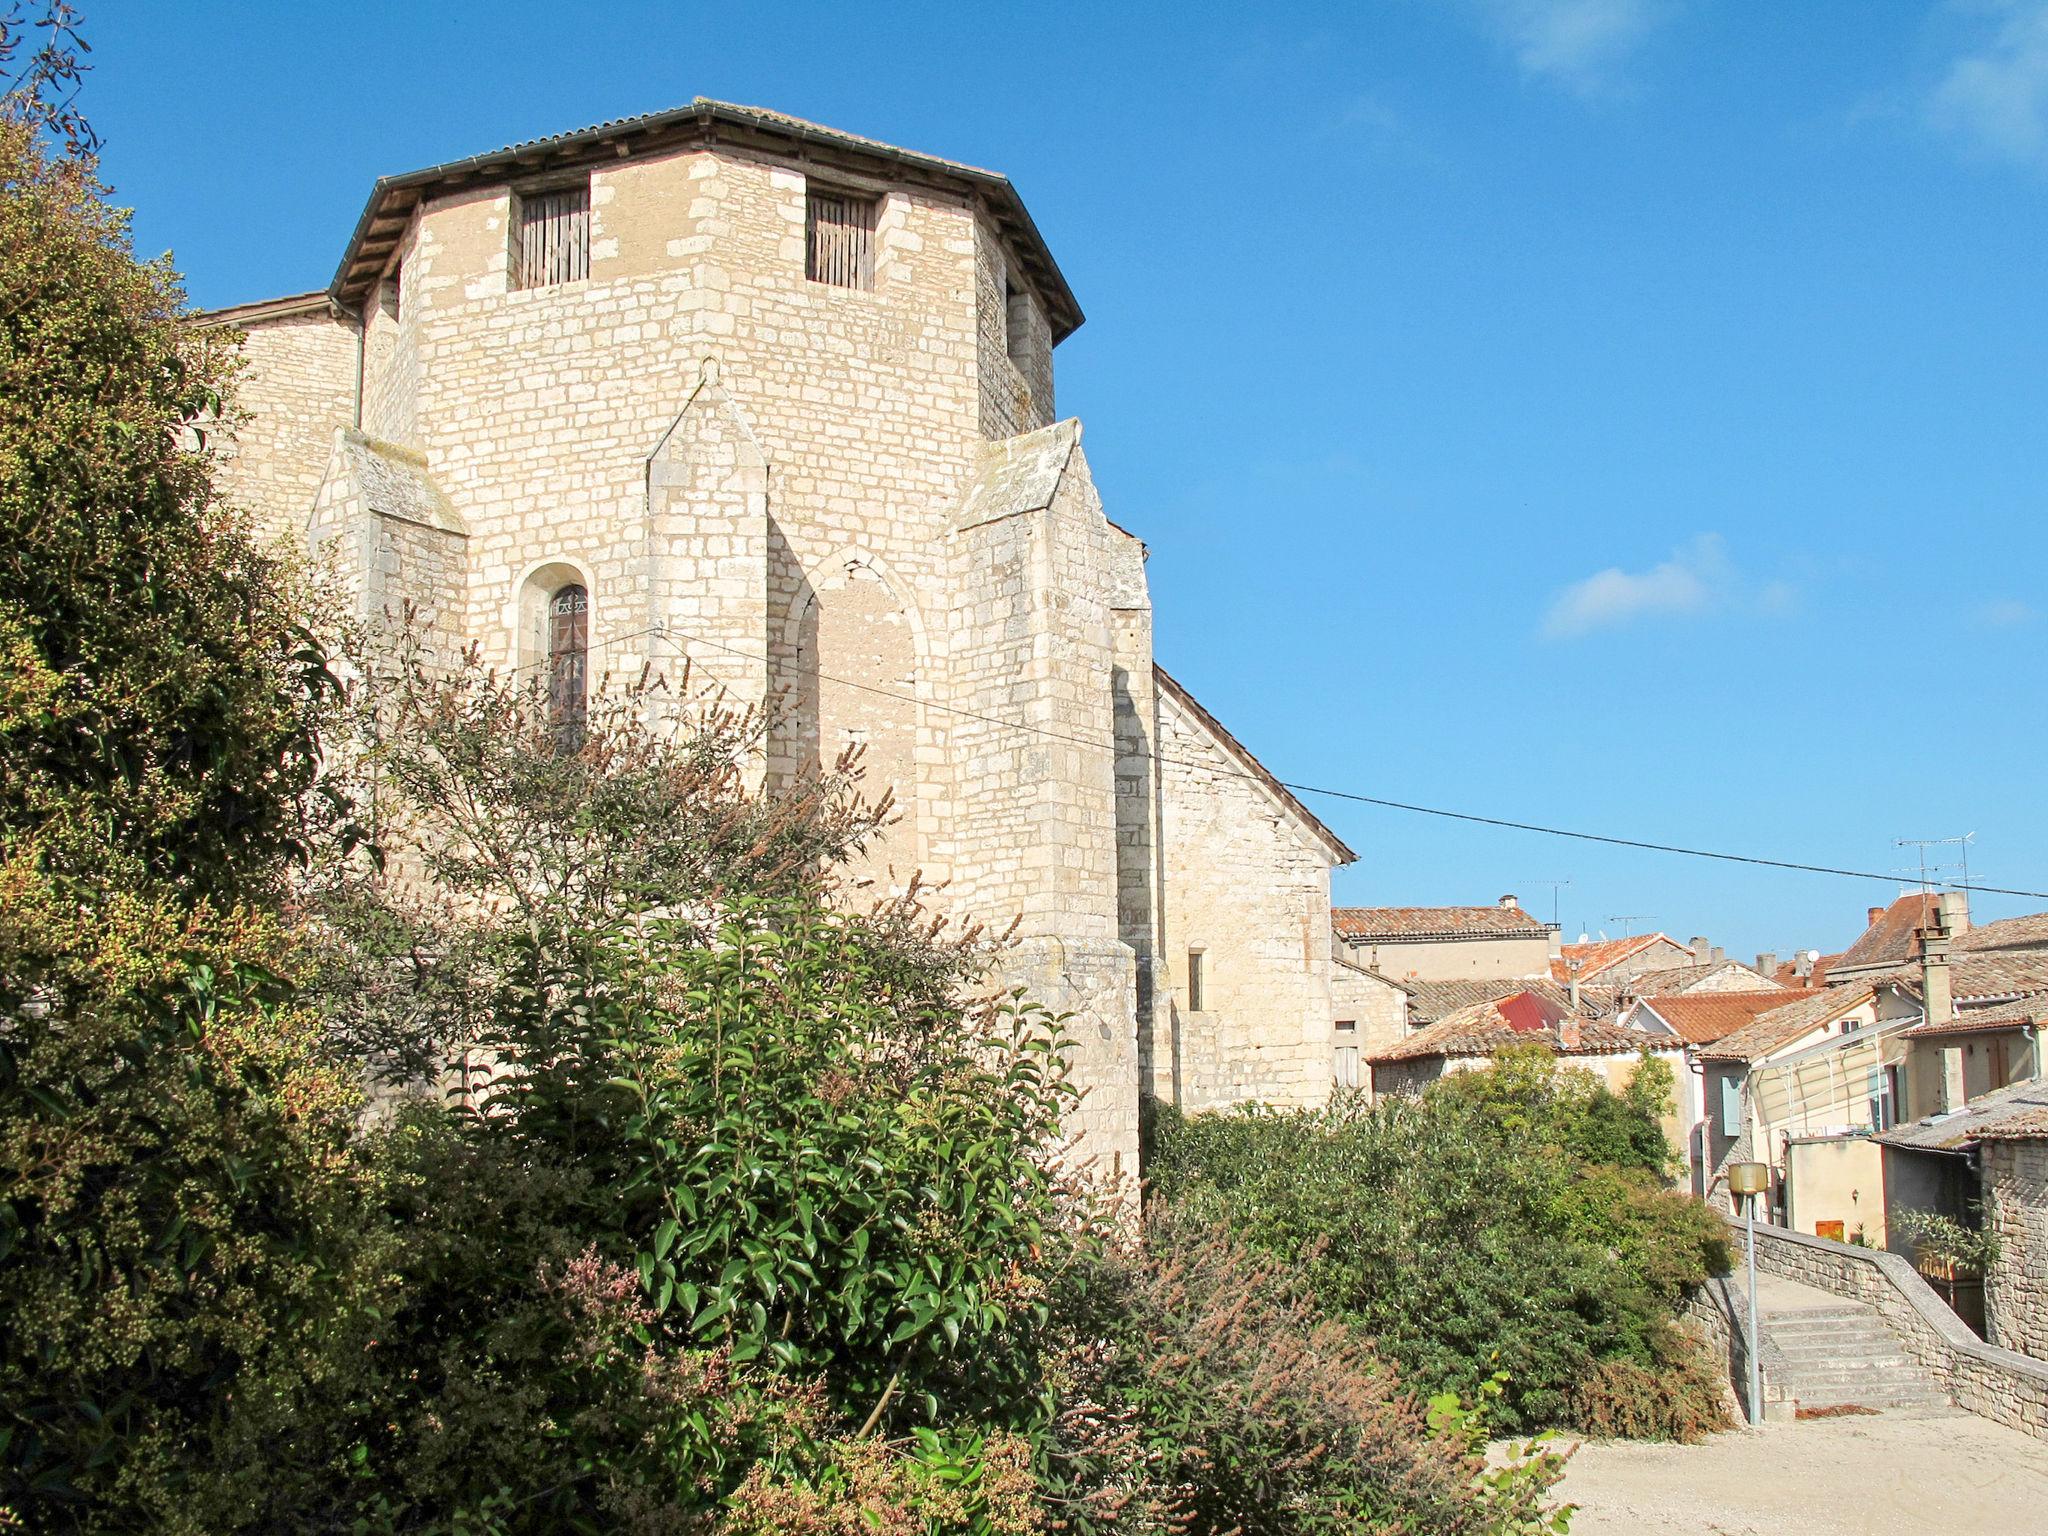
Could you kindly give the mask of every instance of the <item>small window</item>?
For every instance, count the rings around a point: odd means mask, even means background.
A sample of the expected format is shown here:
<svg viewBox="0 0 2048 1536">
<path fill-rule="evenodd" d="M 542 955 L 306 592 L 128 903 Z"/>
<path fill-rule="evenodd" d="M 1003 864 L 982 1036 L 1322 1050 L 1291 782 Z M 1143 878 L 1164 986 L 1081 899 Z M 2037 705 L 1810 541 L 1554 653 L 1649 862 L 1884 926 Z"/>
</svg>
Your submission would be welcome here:
<svg viewBox="0 0 2048 1536">
<path fill-rule="evenodd" d="M 806 219 L 806 277 L 813 281 L 852 289 L 871 289 L 873 281 L 873 248 L 878 200 L 834 191 L 814 189 L 807 194 Z"/>
<path fill-rule="evenodd" d="M 589 276 L 589 187 L 587 182 L 579 186 L 526 193 L 518 196 L 513 264 L 513 286 L 524 290 L 581 280 Z"/>
<path fill-rule="evenodd" d="M 1335 1025 L 1336 1031 L 1340 1033 L 1356 1033 L 1356 1020 L 1336 1020 Z"/>
<path fill-rule="evenodd" d="M 1187 1005 L 1190 1011 L 1198 1013 L 1205 1011 L 1205 993 L 1204 952 L 1199 949 L 1189 949 L 1187 959 Z"/>
<path fill-rule="evenodd" d="M 549 721 L 561 750 L 572 751 L 580 747 L 587 713 L 588 602 L 587 590 L 578 584 L 561 588 L 550 601 L 548 627 L 548 695 Z"/>
<path fill-rule="evenodd" d="M 1006 271 L 1004 281 L 1004 300 L 1007 354 L 1012 363 L 1021 369 L 1028 355 L 1031 326 L 1031 300 L 1028 290 L 1018 285 L 1014 277 Z"/>
</svg>

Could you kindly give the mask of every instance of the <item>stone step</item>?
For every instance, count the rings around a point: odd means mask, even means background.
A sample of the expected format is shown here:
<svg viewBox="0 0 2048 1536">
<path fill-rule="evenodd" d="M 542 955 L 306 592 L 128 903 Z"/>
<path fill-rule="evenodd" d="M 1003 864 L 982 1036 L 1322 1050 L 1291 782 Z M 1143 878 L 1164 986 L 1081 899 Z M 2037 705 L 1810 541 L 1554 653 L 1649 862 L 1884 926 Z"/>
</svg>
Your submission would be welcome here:
<svg viewBox="0 0 2048 1536">
<path fill-rule="evenodd" d="M 1797 1392 L 1788 1394 L 1800 1409 L 1858 1407 L 1876 1410 L 1953 1407 L 1948 1395 L 1930 1388 L 1906 1391 L 1866 1392 Z"/>
</svg>

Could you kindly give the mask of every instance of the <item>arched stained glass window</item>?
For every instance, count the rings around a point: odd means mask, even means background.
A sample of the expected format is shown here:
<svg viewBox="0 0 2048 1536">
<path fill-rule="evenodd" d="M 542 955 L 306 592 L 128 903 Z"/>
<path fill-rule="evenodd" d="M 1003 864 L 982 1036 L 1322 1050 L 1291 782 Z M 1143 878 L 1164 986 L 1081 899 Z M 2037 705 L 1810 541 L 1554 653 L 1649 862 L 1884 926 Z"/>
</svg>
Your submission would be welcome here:
<svg viewBox="0 0 2048 1536">
<path fill-rule="evenodd" d="M 548 642 L 549 719 L 565 751 L 580 745 L 587 709 L 587 679 L 589 636 L 589 600 L 585 587 L 571 584 L 558 590 L 549 601 L 547 638 Z"/>
</svg>

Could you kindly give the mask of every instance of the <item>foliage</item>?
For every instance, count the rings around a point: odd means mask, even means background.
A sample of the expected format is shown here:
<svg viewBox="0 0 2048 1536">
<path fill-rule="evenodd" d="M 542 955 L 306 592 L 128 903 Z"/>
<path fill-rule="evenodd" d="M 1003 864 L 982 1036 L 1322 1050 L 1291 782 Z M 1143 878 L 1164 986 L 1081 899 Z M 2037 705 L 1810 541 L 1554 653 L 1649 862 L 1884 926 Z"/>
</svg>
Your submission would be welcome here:
<svg viewBox="0 0 2048 1536">
<path fill-rule="evenodd" d="M 0 18 L 0 370 L 0 1042 L 0 1507 L 34 1508 L 38 1528 L 163 1526 L 177 1519 L 232 1395 L 299 1372 L 324 1319 L 364 1299 L 322 1260 L 313 1236 L 324 1222 L 350 1225 L 354 1086 L 285 982 L 294 947 L 277 919 L 251 907 L 328 822 L 314 814 L 315 754 L 333 689 L 321 655 L 295 617 L 289 579 L 212 493 L 204 435 L 232 370 L 182 329 L 182 297 L 168 268 L 133 261 L 125 217 L 105 205 L 69 91 L 78 78 L 66 6 L 47 5 L 33 40 L 18 6 Z"/>
<path fill-rule="evenodd" d="M 1995 1232 L 1981 1226 L 1967 1224 L 1949 1216 L 1931 1211 L 1911 1210 L 1899 1213 L 1894 1222 L 1898 1229 L 1913 1240 L 1917 1255 L 1942 1263 L 1955 1272 L 1979 1276 L 1988 1274 L 1998 1260 L 2002 1247 Z"/>
<path fill-rule="evenodd" d="M 1356 1329 L 1321 1312 L 1303 1272 L 1158 1204 L 1151 1207 L 1142 1240 L 1115 1240 L 1061 1277 L 1058 1314 L 1072 1344 L 1067 1359 L 1069 1406 L 1054 1435 L 1053 1463 L 1063 1474 L 1090 1467 L 1095 1487 L 1116 1497 L 1073 1500 L 1068 1521 L 1077 1532 L 1159 1526 L 1199 1533 L 1305 1531 L 1523 1532 L 1564 1528 L 1541 1502 L 1563 1470 L 1564 1457 L 1540 1445 L 1521 1448 L 1496 1468 L 1484 1460 L 1485 1416 L 1448 1395 L 1426 1407 L 1408 1393 Z"/>
<path fill-rule="evenodd" d="M 1506 1375 L 1498 1422 L 1512 1430 L 1578 1422 L 1584 1383 L 1603 1362 L 1625 1361 L 1649 1371 L 1668 1371 L 1698 1348 L 1673 1322 L 1685 1292 L 1728 1264 L 1722 1227 L 1702 1206 L 1664 1188 L 1648 1167 L 1657 1083 L 1631 1101 L 1564 1078 L 1546 1053 L 1458 1076 L 1419 1099 L 1349 1100 L 1314 1113 L 1284 1114 L 1255 1110 L 1189 1118 L 1160 1106 L 1150 1116 L 1152 1180 L 1156 1194 L 1194 1218 L 1222 1223 L 1268 1252 L 1299 1260 L 1317 1295 L 1356 1325 L 1419 1387 L 1475 1399 L 1497 1372 Z M 1670 1416 L 1662 1433 L 1689 1433 L 1690 1412 Z M 1587 1148 L 1607 1152 L 1616 1162 L 1588 1160 Z M 1698 1404 L 1698 1417 L 1713 1419 L 1712 1399 Z"/>
</svg>

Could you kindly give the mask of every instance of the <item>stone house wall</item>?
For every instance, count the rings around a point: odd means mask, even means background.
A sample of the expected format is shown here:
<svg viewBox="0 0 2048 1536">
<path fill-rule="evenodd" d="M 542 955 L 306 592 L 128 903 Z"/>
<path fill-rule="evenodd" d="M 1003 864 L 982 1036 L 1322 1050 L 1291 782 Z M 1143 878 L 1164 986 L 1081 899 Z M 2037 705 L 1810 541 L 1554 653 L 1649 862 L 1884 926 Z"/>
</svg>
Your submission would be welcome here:
<svg viewBox="0 0 2048 1536">
<path fill-rule="evenodd" d="M 1347 941 L 1347 956 L 1357 965 L 1400 980 L 1475 980 L 1541 978 L 1549 976 L 1550 941 L 1547 935 L 1540 933 L 1527 936 L 1478 936 L 1452 939 L 1391 941 L 1381 940 Z"/>
<path fill-rule="evenodd" d="M 2000 1241 L 2001 1255 L 1985 1280 L 1986 1320 L 1993 1343 L 2048 1361 L 2048 1140 L 1989 1139 L 1980 1143 L 1983 1220 Z"/>
<path fill-rule="evenodd" d="M 1382 976 L 1360 969 L 1344 958 L 1342 941 L 1333 941 L 1331 976 L 1332 1052 L 1354 1048 L 1358 1053 L 1358 1087 L 1371 1090 L 1374 1074 L 1365 1059 L 1376 1051 L 1399 1041 L 1406 1036 L 1408 993 Z M 1335 1080 L 1342 1081 L 1340 1070 Z"/>
<path fill-rule="evenodd" d="M 1161 980 L 1178 1049 L 1170 1095 L 1186 1109 L 1197 1110 L 1248 1101 L 1288 1106 L 1322 1104 L 1331 1092 L 1331 1012 L 1328 895 L 1331 856 L 1175 690 L 1160 690 L 1159 739 L 1164 869 Z M 1188 994 L 1188 956 L 1202 952 L 1204 1008 L 1193 1011 Z"/>
<path fill-rule="evenodd" d="M 263 535 L 295 542 L 300 537 L 329 460 L 335 430 L 352 425 L 357 371 L 357 337 L 353 323 L 332 313 L 324 295 L 313 295 L 301 307 L 248 306 L 242 311 L 223 311 L 211 322 L 223 330 L 240 330 L 243 365 L 237 392 L 239 407 L 247 417 L 217 439 L 216 486 L 228 501 L 253 515 Z"/>
</svg>

